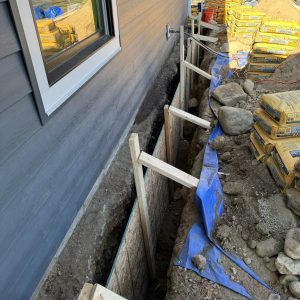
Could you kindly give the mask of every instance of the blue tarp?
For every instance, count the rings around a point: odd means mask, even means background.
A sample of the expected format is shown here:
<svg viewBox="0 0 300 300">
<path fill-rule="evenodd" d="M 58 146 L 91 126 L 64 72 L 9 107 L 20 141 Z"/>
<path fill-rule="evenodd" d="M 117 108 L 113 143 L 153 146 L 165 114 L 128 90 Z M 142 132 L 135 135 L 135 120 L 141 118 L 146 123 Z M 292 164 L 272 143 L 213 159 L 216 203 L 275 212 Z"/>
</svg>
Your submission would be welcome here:
<svg viewBox="0 0 300 300">
<path fill-rule="evenodd" d="M 63 10 L 58 6 L 52 6 L 50 7 L 46 10 L 44 12 L 46 18 L 52 19 L 63 14 Z"/>
<path fill-rule="evenodd" d="M 176 265 L 192 270 L 202 277 L 209 279 L 240 294 L 249 299 L 253 299 L 242 285 L 231 281 L 221 265 L 218 261 L 222 254 L 229 258 L 230 260 L 265 287 L 269 288 L 267 284 L 262 281 L 244 262 L 237 257 L 226 252 L 213 240 L 212 234 L 215 222 L 221 216 L 224 203 L 224 198 L 221 185 L 218 174 L 218 161 L 217 152 L 211 149 L 207 143 L 205 150 L 202 169 L 199 184 L 196 193 L 196 204 L 198 212 L 198 221 L 191 228 L 186 239 L 185 244 L 176 263 Z M 221 84 L 222 78 L 232 76 L 231 72 L 222 74 L 228 65 L 230 59 L 223 56 L 218 55 L 216 62 L 212 70 L 213 79 L 211 81 L 210 92 Z M 205 268 L 201 271 L 196 268 L 192 262 L 192 257 L 199 254 L 205 255 L 207 262 Z M 223 133 L 221 128 L 218 124 L 213 130 L 209 138 L 209 142 Z M 245 63 L 246 54 L 241 54 L 241 63 Z"/>
<path fill-rule="evenodd" d="M 34 14 L 35 19 L 37 20 L 45 18 L 44 12 L 42 8 L 39 6 L 33 8 Z"/>
</svg>

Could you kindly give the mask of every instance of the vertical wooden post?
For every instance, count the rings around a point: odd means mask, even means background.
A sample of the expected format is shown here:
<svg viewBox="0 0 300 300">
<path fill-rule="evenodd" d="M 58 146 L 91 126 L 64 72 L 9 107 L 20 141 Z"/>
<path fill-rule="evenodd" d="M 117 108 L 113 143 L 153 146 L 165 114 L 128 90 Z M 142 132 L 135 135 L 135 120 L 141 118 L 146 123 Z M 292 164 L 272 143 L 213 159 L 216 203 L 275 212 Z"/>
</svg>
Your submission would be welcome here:
<svg viewBox="0 0 300 300">
<path fill-rule="evenodd" d="M 185 55 L 184 34 L 184 26 L 180 26 L 180 108 L 183 110 L 185 110 L 185 85 L 186 77 L 185 79 L 186 72 L 186 68 L 184 64 Z M 180 127 L 181 125 L 180 134 L 180 135 L 183 140 L 183 127 L 184 123 L 183 120 L 180 120 Z"/>
<path fill-rule="evenodd" d="M 197 34 L 200 35 L 201 35 L 201 25 L 203 10 L 203 1 L 201 4 L 201 10 L 198 14 L 198 30 Z M 200 58 L 201 52 L 200 52 L 201 50 L 199 46 L 197 47 L 198 49 L 198 64 L 196 65 L 200 66 Z"/>
<path fill-rule="evenodd" d="M 155 277 L 155 262 L 152 236 L 151 231 L 150 221 L 147 201 L 146 194 L 144 179 L 142 165 L 138 161 L 141 152 L 138 138 L 138 134 L 134 133 L 130 135 L 129 143 L 133 167 L 134 176 L 136 189 L 138 203 L 141 220 L 146 253 L 151 277 L 153 280 Z"/>
<path fill-rule="evenodd" d="M 186 77 L 185 79 L 186 72 L 184 71 L 186 71 L 184 63 L 185 56 L 184 35 L 184 26 L 180 26 L 180 101 L 181 109 L 185 110 L 185 83 Z"/>
<path fill-rule="evenodd" d="M 195 62 L 196 54 L 196 49 L 197 47 L 192 38 L 191 40 L 191 62 L 194 66 Z M 189 70 L 190 74 L 190 85 L 186 88 L 190 89 L 193 88 L 194 84 L 194 79 L 195 75 L 193 71 Z M 192 18 L 191 23 L 191 33 L 192 37 L 194 37 L 195 31 L 195 22 L 194 18 Z M 188 102 L 188 99 L 187 100 Z"/>
<path fill-rule="evenodd" d="M 170 116 L 169 107 L 170 106 L 166 105 L 164 107 L 164 121 L 165 131 L 166 151 L 167 161 L 170 165 L 174 165 L 174 159 L 172 150 L 173 150 L 171 142 L 172 139 L 171 134 L 172 134 L 171 129 Z M 168 180 L 169 186 L 169 193 L 170 199 L 172 199 L 174 195 L 174 183 L 172 180 Z"/>
</svg>

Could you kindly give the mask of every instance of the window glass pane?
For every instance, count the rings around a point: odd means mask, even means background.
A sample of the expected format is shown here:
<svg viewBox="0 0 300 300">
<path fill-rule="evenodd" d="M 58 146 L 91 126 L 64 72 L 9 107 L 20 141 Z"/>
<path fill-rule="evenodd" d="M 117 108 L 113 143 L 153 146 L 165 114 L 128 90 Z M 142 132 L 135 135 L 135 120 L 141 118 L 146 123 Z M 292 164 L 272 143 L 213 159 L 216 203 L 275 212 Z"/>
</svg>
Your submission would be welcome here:
<svg viewBox="0 0 300 300">
<path fill-rule="evenodd" d="M 37 30 L 44 58 L 46 62 L 73 47 L 77 44 L 97 34 L 98 37 L 105 34 L 103 17 L 98 14 L 102 9 L 99 5 L 100 1 L 94 0 L 30 0 L 32 7 Z"/>
</svg>

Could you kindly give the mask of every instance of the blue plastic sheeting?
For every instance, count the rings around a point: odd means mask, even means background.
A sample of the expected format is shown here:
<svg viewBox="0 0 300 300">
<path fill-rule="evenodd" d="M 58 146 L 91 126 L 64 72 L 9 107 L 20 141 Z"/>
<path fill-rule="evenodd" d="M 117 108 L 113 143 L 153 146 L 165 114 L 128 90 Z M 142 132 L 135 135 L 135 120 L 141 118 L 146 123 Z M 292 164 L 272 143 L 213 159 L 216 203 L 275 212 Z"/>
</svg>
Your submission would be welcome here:
<svg viewBox="0 0 300 300">
<path fill-rule="evenodd" d="M 38 7 L 34 7 L 33 10 L 34 14 L 34 18 L 37 20 L 45 18 L 45 16 L 43 10 L 40 6 L 36 6 Z"/>
<path fill-rule="evenodd" d="M 63 14 L 63 10 L 58 6 L 54 6 L 50 7 L 46 10 L 44 12 L 45 17 L 50 19 L 54 18 Z"/>
<path fill-rule="evenodd" d="M 199 182 L 196 193 L 196 203 L 198 214 L 198 219 L 197 223 L 193 225 L 189 232 L 184 246 L 176 263 L 176 265 L 192 270 L 202 277 L 209 279 L 240 294 L 249 299 L 253 299 L 242 285 L 231 281 L 218 261 L 222 254 L 228 258 L 239 267 L 265 287 L 269 288 L 267 284 L 262 281 L 244 262 L 237 257 L 227 253 L 220 246 L 216 244 L 212 237 L 212 234 L 215 222 L 221 216 L 224 203 L 224 198 L 221 185 L 218 174 L 218 161 L 217 152 L 211 149 L 209 145 L 206 145 L 203 161 L 203 165 Z M 230 59 L 219 55 L 212 70 L 213 79 L 211 81 L 210 91 L 220 85 L 223 77 L 231 77 L 232 73 L 224 73 L 225 67 L 227 67 Z M 201 271 L 196 268 L 191 261 L 192 257 L 199 254 L 205 255 L 207 262 L 205 268 Z M 219 124 L 213 130 L 209 138 L 209 142 L 223 133 Z M 247 54 L 241 54 L 241 64 L 245 62 L 245 58 Z"/>
<path fill-rule="evenodd" d="M 185 268 L 192 270 L 199 275 L 207 279 L 215 282 L 240 294 L 244 296 L 249 299 L 251 299 L 251 297 L 247 292 L 245 288 L 239 284 L 231 281 L 221 265 L 217 262 L 221 257 L 222 252 L 210 242 L 206 235 L 204 228 L 201 224 L 194 224 L 190 230 L 187 237 L 184 247 L 176 264 Z M 206 263 L 205 268 L 201 271 L 194 266 L 191 260 L 192 257 L 200 253 L 202 253 L 206 258 Z"/>
</svg>

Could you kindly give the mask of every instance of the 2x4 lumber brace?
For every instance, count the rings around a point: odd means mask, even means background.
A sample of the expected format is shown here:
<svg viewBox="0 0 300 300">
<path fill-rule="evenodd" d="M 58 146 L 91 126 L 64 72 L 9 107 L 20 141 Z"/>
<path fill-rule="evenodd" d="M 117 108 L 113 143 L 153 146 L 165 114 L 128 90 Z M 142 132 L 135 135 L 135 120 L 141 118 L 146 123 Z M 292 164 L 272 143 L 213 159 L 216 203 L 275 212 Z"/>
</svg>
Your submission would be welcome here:
<svg viewBox="0 0 300 300">
<path fill-rule="evenodd" d="M 211 80 L 212 76 L 213 75 L 211 75 L 197 67 L 186 61 L 183 62 L 184 66 L 188 68 L 208 79 Z"/>
<path fill-rule="evenodd" d="M 209 36 L 207 36 L 199 34 L 195 34 L 192 36 L 196 39 L 208 42 L 210 42 L 214 43 L 218 41 L 218 38 Z"/>
<path fill-rule="evenodd" d="M 125 298 L 120 296 L 108 289 L 98 284 L 95 284 L 85 283 L 77 299 L 78 300 L 126 300 Z"/>
<path fill-rule="evenodd" d="M 167 163 L 156 158 L 142 151 L 140 154 L 138 161 L 139 163 L 164 176 L 177 182 L 178 183 L 183 185 L 189 188 L 197 188 L 199 181 L 200 180 L 172 166 Z"/>
<path fill-rule="evenodd" d="M 205 28 L 207 28 L 213 30 L 218 30 L 221 29 L 217 26 L 206 22 L 200 21 L 200 22 L 198 21 L 201 26 Z"/>
<path fill-rule="evenodd" d="M 169 106 L 169 111 L 171 114 L 181 118 L 197 125 L 206 129 L 210 129 L 211 127 L 211 123 L 201 118 L 195 116 L 191 114 L 177 108 L 173 106 Z"/>
<path fill-rule="evenodd" d="M 144 181 L 142 165 L 139 161 L 140 154 L 141 152 L 139 143 L 138 134 L 132 133 L 129 140 L 129 143 L 133 167 L 134 176 L 138 203 L 141 220 L 142 225 L 142 229 L 145 246 L 146 255 L 151 279 L 155 279 L 155 261 L 152 235 L 151 230 L 150 222 L 149 213 L 147 202 L 145 185 Z"/>
</svg>

